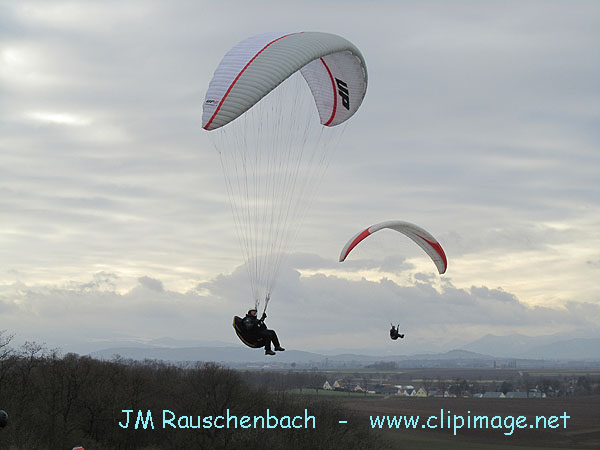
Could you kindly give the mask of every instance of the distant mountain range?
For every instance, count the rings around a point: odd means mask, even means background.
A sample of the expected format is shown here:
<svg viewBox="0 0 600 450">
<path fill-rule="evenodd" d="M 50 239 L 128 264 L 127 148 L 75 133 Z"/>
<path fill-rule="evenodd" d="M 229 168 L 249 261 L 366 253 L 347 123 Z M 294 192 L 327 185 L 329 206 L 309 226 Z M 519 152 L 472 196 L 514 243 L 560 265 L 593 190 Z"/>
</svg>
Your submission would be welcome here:
<svg viewBox="0 0 600 450">
<path fill-rule="evenodd" d="M 534 337 L 515 334 L 507 336 L 488 335 L 458 349 L 442 353 L 426 353 L 407 355 L 366 355 L 359 352 L 328 355 L 291 349 L 280 353 L 274 358 L 265 355 L 259 350 L 252 351 L 243 346 L 217 342 L 205 343 L 201 345 L 185 346 L 188 342 L 163 339 L 140 345 L 117 346 L 92 352 L 91 356 L 103 359 L 111 359 L 116 355 L 128 359 L 155 359 L 167 361 L 212 361 L 226 364 L 243 362 L 249 364 L 296 364 L 304 366 L 326 367 L 332 365 L 339 367 L 347 363 L 351 365 L 371 364 L 377 362 L 422 362 L 427 365 L 436 360 L 442 365 L 444 361 L 456 363 L 470 361 L 480 364 L 486 361 L 491 362 L 500 359 L 571 361 L 579 360 L 600 361 L 600 338 L 585 338 L 563 339 L 558 335 Z"/>
<path fill-rule="evenodd" d="M 345 364 L 356 366 L 378 362 L 471 360 L 493 361 L 495 357 L 462 350 L 456 350 L 439 354 L 428 354 L 385 356 L 354 354 L 324 355 L 316 353 L 293 350 L 278 353 L 276 357 L 265 356 L 263 350 L 250 350 L 241 346 L 235 347 L 202 347 L 180 348 L 150 348 L 130 347 L 112 348 L 90 353 L 93 357 L 101 359 L 111 359 L 118 355 L 121 358 L 138 360 L 153 359 L 175 362 L 192 361 L 211 361 L 224 364 L 237 363 L 254 363 L 260 365 L 275 363 L 280 364 L 290 364 L 294 363 L 304 366 L 326 367 L 331 366 L 341 367 Z"/>
<path fill-rule="evenodd" d="M 305 364 L 312 362 L 319 363 L 326 358 L 322 355 L 303 351 L 293 350 L 278 353 L 276 358 L 264 355 L 264 351 L 258 350 L 252 350 L 242 345 L 237 346 L 221 347 L 153 348 L 123 347 L 111 348 L 90 353 L 92 357 L 103 359 L 111 359 L 117 355 L 123 358 L 139 360 L 146 359 L 155 359 L 174 362 L 191 361 L 211 361 L 221 363 L 241 362 L 254 363 L 284 362 L 290 364 L 294 362 Z"/>
<path fill-rule="evenodd" d="M 563 335 L 559 334 L 533 337 L 520 334 L 516 334 L 505 336 L 497 336 L 489 334 L 460 348 L 468 351 L 491 354 L 497 357 L 512 358 L 570 360 L 590 359 L 595 360 L 600 359 L 600 338 L 596 337 L 584 338 L 567 338 Z"/>
</svg>

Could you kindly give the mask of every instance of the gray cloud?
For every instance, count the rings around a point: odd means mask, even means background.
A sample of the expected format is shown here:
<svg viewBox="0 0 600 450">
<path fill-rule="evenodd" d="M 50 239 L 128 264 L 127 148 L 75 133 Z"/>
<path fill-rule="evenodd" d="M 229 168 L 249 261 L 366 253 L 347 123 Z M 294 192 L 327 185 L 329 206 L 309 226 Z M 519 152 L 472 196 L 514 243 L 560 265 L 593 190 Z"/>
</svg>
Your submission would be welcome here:
<svg viewBox="0 0 600 450">
<path fill-rule="evenodd" d="M 386 278 L 377 281 L 359 280 L 355 281 L 319 274 L 304 277 L 288 266 L 282 273 L 280 286 L 273 295 L 269 308 L 269 325 L 278 330 L 291 348 L 318 349 L 351 347 L 384 348 L 389 344 L 385 334 L 389 322 L 399 322 L 413 340 L 410 349 L 450 349 L 454 344 L 463 343 L 489 333 L 551 334 L 555 332 L 600 328 L 600 306 L 592 303 L 569 302 L 560 308 L 529 307 L 508 291 L 481 286 L 459 289 L 447 279 L 440 289 L 434 287 L 432 275 L 419 273 L 411 284 L 402 286 Z M 4 287 L 0 292 L 0 304 L 4 305 L 2 313 L 14 323 L 20 323 L 18 338 L 35 338 L 58 347 L 78 339 L 84 347 L 99 339 L 129 339 L 144 342 L 159 337 L 167 336 L 179 339 L 215 340 L 235 342 L 230 325 L 232 314 L 242 315 L 253 303 L 248 296 L 246 269 L 239 266 L 231 275 L 219 275 L 184 294 L 164 289 L 161 280 L 141 276 L 138 286 L 122 294 L 110 289 L 116 275 L 106 273 L 98 273 L 91 282 L 58 287 L 13 285 Z"/>
<path fill-rule="evenodd" d="M 140 277 L 138 280 L 141 286 L 142 287 L 146 289 L 157 292 L 164 292 L 164 288 L 162 282 L 159 280 L 154 279 L 149 277 Z"/>
<path fill-rule="evenodd" d="M 438 334 L 445 334 L 449 341 L 460 341 L 465 336 L 475 336 L 482 328 L 492 332 L 551 333 L 555 330 L 585 328 L 597 328 L 600 324 L 600 309 L 597 304 L 570 302 L 561 308 L 554 308 L 526 305 L 513 294 L 498 288 L 494 289 L 483 286 L 473 286 L 467 289 L 456 288 L 448 279 L 442 285 L 441 290 L 435 289 L 431 274 L 418 274 L 410 285 L 402 286 L 388 279 L 383 278 L 377 282 L 364 280 L 352 281 L 333 276 L 315 275 L 304 277 L 294 270 L 288 269 L 270 303 L 274 318 L 296 339 L 309 341 L 312 346 L 326 338 L 328 334 L 344 334 L 343 330 L 351 330 L 344 338 L 350 340 L 353 332 L 372 333 L 369 344 L 375 346 L 380 342 L 382 329 L 388 321 L 400 321 L 403 325 L 429 342 L 433 342 Z M 242 267 L 231 277 L 220 277 L 202 286 L 218 298 L 231 298 L 244 304 Z M 451 333 L 445 329 L 456 327 Z"/>
</svg>

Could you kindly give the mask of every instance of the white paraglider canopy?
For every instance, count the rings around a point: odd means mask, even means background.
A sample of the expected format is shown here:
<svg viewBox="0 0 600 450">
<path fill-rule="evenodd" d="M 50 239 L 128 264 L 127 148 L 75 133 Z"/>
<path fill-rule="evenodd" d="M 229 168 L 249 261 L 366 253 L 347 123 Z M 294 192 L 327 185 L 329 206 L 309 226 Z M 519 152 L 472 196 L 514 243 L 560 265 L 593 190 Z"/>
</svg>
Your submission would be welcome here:
<svg viewBox="0 0 600 450">
<path fill-rule="evenodd" d="M 332 126 L 340 124 L 349 118 L 358 110 L 366 93 L 367 81 L 366 65 L 360 51 L 348 41 L 336 35 L 317 32 L 303 32 L 301 33 L 267 33 L 251 37 L 239 43 L 226 54 L 216 70 L 207 91 L 203 108 L 203 128 L 210 131 L 225 125 L 234 120 L 253 106 L 286 79 L 299 70 L 313 93 L 322 125 Z"/>
<path fill-rule="evenodd" d="M 376 224 L 360 232 L 348 241 L 342 250 L 338 261 L 343 262 L 349 254 L 359 243 L 372 234 L 383 229 L 391 229 L 406 235 L 416 243 L 428 254 L 435 264 L 440 274 L 445 273 L 447 268 L 447 259 L 444 251 L 438 241 L 428 232 L 422 228 L 412 223 L 396 220 L 392 220 Z"/>
</svg>

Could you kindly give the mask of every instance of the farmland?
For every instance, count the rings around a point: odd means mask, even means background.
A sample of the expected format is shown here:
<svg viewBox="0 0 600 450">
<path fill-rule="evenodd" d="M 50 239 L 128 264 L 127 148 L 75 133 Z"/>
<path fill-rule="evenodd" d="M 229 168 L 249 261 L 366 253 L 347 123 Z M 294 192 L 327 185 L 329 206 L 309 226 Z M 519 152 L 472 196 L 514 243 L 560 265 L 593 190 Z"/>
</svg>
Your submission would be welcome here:
<svg viewBox="0 0 600 450">
<path fill-rule="evenodd" d="M 443 448 L 468 448 L 469 443 L 476 448 L 500 448 L 510 446 L 517 446 L 549 448 L 570 448 L 583 449 L 600 448 L 600 396 L 596 396 L 532 399 L 475 399 L 453 398 L 416 398 L 394 397 L 381 398 L 371 397 L 342 396 L 337 399 L 345 407 L 354 412 L 367 422 L 372 415 L 408 415 L 426 417 L 434 415 L 439 416 L 442 409 L 448 414 L 467 416 L 484 415 L 491 417 L 496 416 L 525 416 L 528 423 L 534 423 L 536 416 L 559 416 L 566 412 L 570 417 L 565 430 L 561 428 L 553 429 L 515 429 L 513 435 L 505 435 L 503 429 L 459 429 L 455 437 L 451 429 L 409 429 L 381 430 L 387 438 L 397 443 L 400 449 L 403 443 L 414 442 L 406 448 L 436 448 L 435 441 L 443 441 Z"/>
<path fill-rule="evenodd" d="M 465 420 L 465 425 L 454 433 L 448 421 L 434 429 L 423 427 L 423 421 L 416 427 L 407 427 L 403 424 L 397 428 L 385 426 L 373 430 L 394 448 L 426 449 L 430 448 L 459 449 L 463 450 L 478 449 L 496 450 L 509 447 L 516 450 L 529 448 L 560 449 L 600 449 L 600 396 L 594 383 L 591 395 L 573 395 L 563 392 L 554 397 L 540 398 L 511 398 L 415 397 L 308 389 L 294 390 L 297 394 L 326 398 L 337 402 L 346 410 L 355 415 L 355 420 L 371 424 L 371 417 L 419 416 L 421 422 L 432 416 L 439 418 L 443 409 L 445 418 L 459 416 Z M 321 373 L 331 382 L 335 380 L 347 380 L 348 384 L 372 385 L 376 383 L 395 384 L 412 384 L 417 388 L 426 384 L 436 388 L 440 385 L 449 385 L 459 379 L 467 380 L 470 385 L 485 389 L 494 390 L 506 382 L 529 379 L 533 388 L 539 380 L 551 380 L 565 384 L 583 378 L 597 381 L 600 375 L 598 370 L 545 370 L 523 372 L 518 370 L 468 369 L 410 369 L 382 371 L 365 370 L 331 371 Z M 521 429 L 513 426 L 512 431 L 504 427 L 467 427 L 467 420 L 476 416 L 486 416 L 504 424 L 512 417 L 524 416 L 528 427 Z M 543 427 L 544 421 L 540 418 L 539 427 L 530 428 L 529 424 L 536 424 L 536 416 L 560 416 L 566 413 L 569 417 L 564 428 L 562 419 L 557 428 Z"/>
</svg>

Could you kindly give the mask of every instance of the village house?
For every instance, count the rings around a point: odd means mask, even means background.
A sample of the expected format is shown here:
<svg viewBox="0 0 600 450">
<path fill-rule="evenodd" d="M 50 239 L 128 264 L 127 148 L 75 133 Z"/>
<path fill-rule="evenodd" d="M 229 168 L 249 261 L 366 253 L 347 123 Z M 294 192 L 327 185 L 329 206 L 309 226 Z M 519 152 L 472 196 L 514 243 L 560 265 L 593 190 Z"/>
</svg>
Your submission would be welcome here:
<svg viewBox="0 0 600 450">
<path fill-rule="evenodd" d="M 442 398 L 451 396 L 449 392 L 446 390 L 433 389 L 428 392 L 428 396 L 431 397 Z"/>
<path fill-rule="evenodd" d="M 397 395 L 398 393 L 398 389 L 394 386 L 381 386 L 380 388 L 376 390 L 377 392 L 378 393 L 386 395 Z"/>
<path fill-rule="evenodd" d="M 505 397 L 504 393 L 500 392 L 488 392 L 490 391 L 483 393 L 483 398 L 505 398 Z"/>
<path fill-rule="evenodd" d="M 542 392 L 537 389 L 531 389 L 528 394 L 529 394 L 528 397 L 531 398 L 546 398 L 546 394 Z"/>
<path fill-rule="evenodd" d="M 416 391 L 415 396 L 418 397 L 427 397 L 428 395 L 426 390 L 422 387 L 421 387 Z"/>
<path fill-rule="evenodd" d="M 401 386 L 396 386 L 398 389 L 397 394 L 403 396 L 414 396 L 416 395 L 416 391 L 413 385 L 404 385 L 406 386 L 399 385 Z"/>
<path fill-rule="evenodd" d="M 514 391 L 510 391 L 505 394 L 506 399 L 507 398 L 528 398 L 527 392 Z"/>
</svg>

